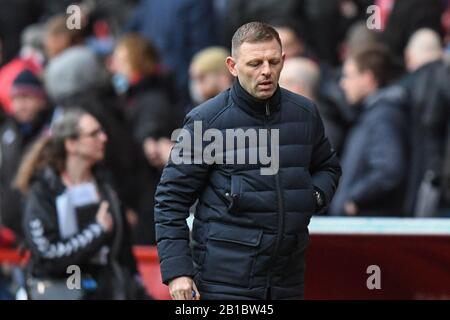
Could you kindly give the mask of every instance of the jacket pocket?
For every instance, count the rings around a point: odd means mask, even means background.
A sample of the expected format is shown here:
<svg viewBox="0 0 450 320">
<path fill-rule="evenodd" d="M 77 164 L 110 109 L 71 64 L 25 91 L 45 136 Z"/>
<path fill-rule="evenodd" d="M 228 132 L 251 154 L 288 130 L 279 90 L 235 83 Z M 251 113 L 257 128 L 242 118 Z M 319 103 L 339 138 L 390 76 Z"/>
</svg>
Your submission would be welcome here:
<svg viewBox="0 0 450 320">
<path fill-rule="evenodd" d="M 261 241 L 263 231 L 254 229 L 228 225 L 216 222 L 212 222 L 209 229 L 205 258 L 201 271 L 201 276 L 202 280 L 218 283 L 222 283 L 225 285 L 232 285 L 242 287 L 248 287 L 253 273 L 256 253 Z"/>
</svg>

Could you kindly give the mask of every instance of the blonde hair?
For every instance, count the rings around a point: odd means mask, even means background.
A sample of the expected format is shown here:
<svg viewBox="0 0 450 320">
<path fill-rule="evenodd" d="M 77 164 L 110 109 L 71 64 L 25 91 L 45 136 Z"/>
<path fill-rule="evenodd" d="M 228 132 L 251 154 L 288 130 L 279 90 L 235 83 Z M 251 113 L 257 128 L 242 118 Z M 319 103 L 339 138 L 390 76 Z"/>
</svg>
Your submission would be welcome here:
<svg viewBox="0 0 450 320">
<path fill-rule="evenodd" d="M 196 69 L 202 73 L 214 72 L 218 72 L 229 73 L 225 62 L 227 57 L 231 54 L 229 52 L 226 48 L 218 47 L 208 47 L 196 53 L 192 59 L 191 63 L 191 67 Z"/>
</svg>

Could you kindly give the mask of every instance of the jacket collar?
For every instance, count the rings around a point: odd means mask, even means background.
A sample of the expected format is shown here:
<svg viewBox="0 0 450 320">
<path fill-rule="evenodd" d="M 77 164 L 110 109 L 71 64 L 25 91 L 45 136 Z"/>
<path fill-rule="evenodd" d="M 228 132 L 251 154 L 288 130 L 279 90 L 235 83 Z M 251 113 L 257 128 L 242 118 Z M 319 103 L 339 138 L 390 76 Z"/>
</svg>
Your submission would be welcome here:
<svg viewBox="0 0 450 320">
<path fill-rule="evenodd" d="M 39 181 L 45 184 L 51 193 L 55 196 L 60 194 L 64 192 L 66 188 L 61 178 L 59 173 L 53 168 L 49 166 L 46 166 L 35 173 L 32 178 L 32 182 Z M 107 172 L 99 165 L 92 167 L 94 177 L 97 184 L 100 188 L 103 188 L 103 185 L 108 183 L 109 178 Z"/>
<path fill-rule="evenodd" d="M 397 104 L 395 105 L 402 105 L 406 98 L 406 92 L 401 86 L 397 85 L 389 85 L 391 86 L 381 88 L 372 94 L 365 98 L 363 102 L 363 109 L 368 110 L 378 105 L 380 101 L 384 101 Z"/>
<path fill-rule="evenodd" d="M 273 96 L 266 100 L 261 100 L 254 97 L 247 92 L 240 84 L 238 79 L 236 78 L 234 82 L 231 90 L 231 94 L 232 98 L 237 105 L 249 113 L 253 115 L 264 115 L 269 116 L 276 112 L 280 109 L 281 97 L 281 90 L 278 85 L 277 88 Z"/>
</svg>

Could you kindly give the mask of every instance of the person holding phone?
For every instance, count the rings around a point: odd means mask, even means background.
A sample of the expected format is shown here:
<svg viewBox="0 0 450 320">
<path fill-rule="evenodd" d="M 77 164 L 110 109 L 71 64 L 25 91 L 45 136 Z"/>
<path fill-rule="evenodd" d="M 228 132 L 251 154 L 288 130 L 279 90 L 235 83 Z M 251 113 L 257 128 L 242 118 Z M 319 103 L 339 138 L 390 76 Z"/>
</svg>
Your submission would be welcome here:
<svg viewBox="0 0 450 320">
<path fill-rule="evenodd" d="M 79 109 L 73 109 L 66 112 L 53 123 L 49 133 L 37 142 L 23 160 L 14 183 L 26 196 L 23 220 L 23 226 L 26 243 L 31 252 L 27 275 L 28 292 L 31 299 L 128 299 L 141 298 L 145 296 L 136 267 L 136 263 L 132 253 L 128 229 L 121 205 L 112 184 L 108 182 L 107 175 L 101 173 L 99 163 L 103 160 L 107 137 L 99 123 L 93 116 Z M 69 282 L 70 270 L 78 270 L 80 279 L 71 279 L 73 286 L 81 290 L 67 290 Z"/>
</svg>

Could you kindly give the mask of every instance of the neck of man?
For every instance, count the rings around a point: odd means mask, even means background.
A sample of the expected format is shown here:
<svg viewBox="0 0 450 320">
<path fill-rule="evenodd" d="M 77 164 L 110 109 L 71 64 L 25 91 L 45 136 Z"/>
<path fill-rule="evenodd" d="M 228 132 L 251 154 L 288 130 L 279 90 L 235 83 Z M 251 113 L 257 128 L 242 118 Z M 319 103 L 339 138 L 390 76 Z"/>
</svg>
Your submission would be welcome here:
<svg viewBox="0 0 450 320">
<path fill-rule="evenodd" d="M 262 103 L 264 103 L 271 99 L 275 93 L 274 92 L 271 96 L 264 99 L 263 99 L 256 97 L 247 91 L 247 89 L 243 86 L 242 85 L 238 77 L 237 80 L 239 86 L 248 96 L 249 97 L 257 102 Z"/>
<path fill-rule="evenodd" d="M 376 93 L 380 88 L 377 83 L 372 83 L 367 89 L 365 93 L 364 100 Z"/>
</svg>

